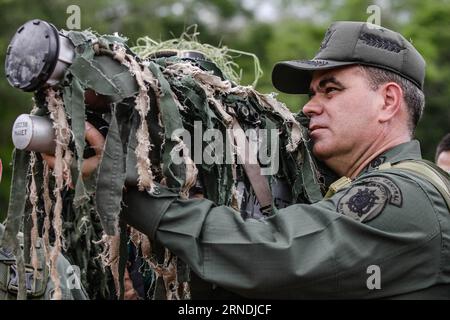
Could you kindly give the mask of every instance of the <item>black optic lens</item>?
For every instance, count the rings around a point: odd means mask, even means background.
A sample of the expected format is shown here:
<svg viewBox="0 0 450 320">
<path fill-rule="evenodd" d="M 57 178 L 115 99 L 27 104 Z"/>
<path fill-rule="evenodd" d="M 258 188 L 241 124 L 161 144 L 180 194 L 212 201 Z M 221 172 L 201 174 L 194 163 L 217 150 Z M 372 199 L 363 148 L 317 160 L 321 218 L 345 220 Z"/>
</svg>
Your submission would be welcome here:
<svg viewBox="0 0 450 320">
<path fill-rule="evenodd" d="M 9 83 L 15 87 L 27 91 L 33 91 L 44 85 L 51 75 L 57 62 L 59 50 L 59 39 L 58 30 L 51 24 L 41 20 L 33 20 L 27 22 L 19 28 L 10 43 L 7 52 L 5 63 L 5 72 Z"/>
</svg>

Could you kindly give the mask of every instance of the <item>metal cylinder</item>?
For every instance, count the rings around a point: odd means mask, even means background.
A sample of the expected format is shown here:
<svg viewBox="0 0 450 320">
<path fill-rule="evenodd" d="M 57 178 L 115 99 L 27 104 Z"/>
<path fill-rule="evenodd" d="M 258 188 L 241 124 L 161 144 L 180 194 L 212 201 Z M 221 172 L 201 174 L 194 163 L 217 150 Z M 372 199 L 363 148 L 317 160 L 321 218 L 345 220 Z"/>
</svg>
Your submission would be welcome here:
<svg viewBox="0 0 450 320">
<path fill-rule="evenodd" d="M 46 83 L 51 86 L 58 84 L 62 79 L 67 68 L 72 64 L 75 54 L 74 47 L 68 38 L 61 34 L 59 34 L 59 48 L 57 62 L 53 71 L 50 77 Z"/>
<path fill-rule="evenodd" d="M 14 145 L 17 149 L 38 152 L 50 154 L 54 154 L 56 147 L 56 141 L 55 132 L 53 128 L 53 125 L 50 119 L 43 117 L 26 114 L 22 114 L 15 120 L 12 131 L 12 138 Z"/>
</svg>

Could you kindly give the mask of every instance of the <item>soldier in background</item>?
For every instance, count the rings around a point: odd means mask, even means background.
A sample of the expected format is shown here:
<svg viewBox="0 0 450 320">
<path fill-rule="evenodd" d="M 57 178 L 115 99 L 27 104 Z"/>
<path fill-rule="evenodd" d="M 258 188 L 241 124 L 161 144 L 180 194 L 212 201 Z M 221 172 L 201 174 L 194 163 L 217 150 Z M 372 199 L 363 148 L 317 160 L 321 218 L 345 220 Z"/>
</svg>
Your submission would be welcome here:
<svg viewBox="0 0 450 320">
<path fill-rule="evenodd" d="M 436 154 L 435 158 L 436 164 L 444 170 L 450 173 L 450 133 L 447 133 L 442 139 L 439 143 L 436 150 Z"/>
</svg>

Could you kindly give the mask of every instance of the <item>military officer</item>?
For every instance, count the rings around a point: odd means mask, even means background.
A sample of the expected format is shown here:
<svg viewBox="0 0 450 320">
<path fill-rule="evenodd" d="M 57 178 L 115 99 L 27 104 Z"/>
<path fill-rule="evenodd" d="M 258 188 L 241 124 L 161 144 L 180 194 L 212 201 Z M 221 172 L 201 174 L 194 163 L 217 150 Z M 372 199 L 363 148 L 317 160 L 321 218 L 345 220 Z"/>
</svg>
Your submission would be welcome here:
<svg viewBox="0 0 450 320">
<path fill-rule="evenodd" d="M 333 184 L 324 199 L 314 204 L 299 204 L 275 211 L 273 215 L 263 220 L 244 220 L 230 207 L 218 206 L 206 199 L 180 200 L 176 194 L 161 186 L 151 194 L 129 189 L 125 197 L 128 208 L 122 213 L 127 222 L 163 244 L 189 264 L 194 272 L 203 279 L 247 297 L 262 298 L 450 298 L 450 253 L 449 176 L 421 160 L 419 141 L 413 140 L 415 128 L 424 108 L 423 88 L 426 63 L 416 49 L 401 35 L 388 29 L 362 22 L 335 22 L 327 31 L 315 59 L 279 62 L 274 68 L 272 75 L 274 86 L 281 91 L 289 93 L 309 93 L 310 99 L 302 111 L 310 117 L 309 131 L 313 144 L 313 153 L 342 178 Z"/>
</svg>

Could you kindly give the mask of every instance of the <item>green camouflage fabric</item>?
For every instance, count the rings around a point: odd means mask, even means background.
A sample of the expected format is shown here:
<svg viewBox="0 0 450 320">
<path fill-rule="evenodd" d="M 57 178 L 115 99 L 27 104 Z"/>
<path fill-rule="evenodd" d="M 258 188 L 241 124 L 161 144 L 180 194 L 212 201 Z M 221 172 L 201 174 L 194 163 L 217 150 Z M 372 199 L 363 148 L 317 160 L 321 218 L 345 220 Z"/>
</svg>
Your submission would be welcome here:
<svg viewBox="0 0 450 320">
<path fill-rule="evenodd" d="M 119 217 L 123 207 L 123 190 L 137 186 L 151 193 L 159 190 L 158 183 L 163 182 L 176 194 L 188 199 L 199 185 L 202 196 L 216 205 L 235 205 L 235 191 L 238 185 L 251 195 L 252 188 L 241 165 L 237 163 L 195 163 L 196 177 L 192 174 L 193 166 L 189 161 L 196 158 L 196 154 L 187 152 L 186 145 L 175 133 L 181 128 L 195 136 L 195 131 L 219 130 L 225 138 L 232 121 L 237 121 L 244 130 L 255 128 L 276 130 L 280 141 L 276 151 L 280 158 L 279 171 L 266 177 L 271 188 L 281 180 L 290 196 L 284 200 L 284 206 L 295 203 L 313 203 L 321 200 L 329 184 L 336 178 L 312 157 L 307 141 L 307 118 L 301 115 L 295 116 L 271 95 L 264 95 L 249 87 L 243 87 L 224 78 L 219 69 L 211 61 L 176 57 L 158 57 L 143 61 L 127 47 L 125 38 L 108 35 L 100 36 L 89 31 L 65 33 L 75 47 L 75 57 L 63 80 L 53 91 L 40 90 L 35 93 L 36 108 L 31 113 L 50 118 L 49 97 L 63 103 L 65 116 L 73 133 L 73 139 L 69 147 L 74 156 L 70 166 L 73 187 L 61 191 L 64 205 L 62 210 L 64 234 L 67 258 L 81 269 L 81 280 L 91 299 L 108 299 L 117 295 L 123 298 L 123 280 L 130 241 L 137 245 L 138 254 L 144 258 L 143 273 L 154 272 L 146 296 L 150 298 L 190 298 L 189 290 L 184 287 L 182 294 L 169 295 L 167 291 L 168 277 L 165 272 L 172 266 L 176 271 L 175 287 L 180 288 L 190 281 L 189 267 L 182 262 L 191 259 L 184 256 L 178 260 L 156 242 L 151 253 L 143 250 L 142 241 L 132 237 L 133 233 Z M 22 251 L 16 236 L 21 231 L 29 240 L 31 227 L 25 221 L 30 217 L 33 206 L 38 208 L 38 230 L 42 230 L 45 214 L 43 161 L 37 155 L 34 167 L 30 165 L 30 152 L 15 150 L 13 181 L 3 244 L 12 249 L 17 259 L 20 297 L 25 299 L 24 262 L 30 253 L 26 245 Z M 108 122 L 105 148 L 98 170 L 87 180 L 81 179 L 82 155 L 86 146 L 84 139 L 84 121 L 90 112 Z M 106 112 L 93 112 L 84 105 L 85 90 L 91 90 L 107 98 L 110 104 Z M 102 240 L 117 236 L 118 244 L 116 249 L 119 254 L 118 261 L 105 254 Z M 38 201 L 34 205 L 29 198 L 30 175 L 36 180 Z M 111 272 L 103 270 L 99 259 L 102 255 L 110 258 L 116 269 Z M 183 163 L 174 163 L 173 155 L 177 152 L 182 154 Z M 48 176 L 50 189 L 56 185 L 54 176 Z M 208 148 L 208 141 L 203 141 L 200 150 Z M 224 141 L 225 149 L 236 147 Z M 242 109 L 254 117 L 242 116 Z M 112 288 L 112 278 L 116 279 L 116 289 Z M 51 229 L 51 242 L 56 238 Z M 56 195 L 50 195 L 54 205 Z"/>
</svg>

